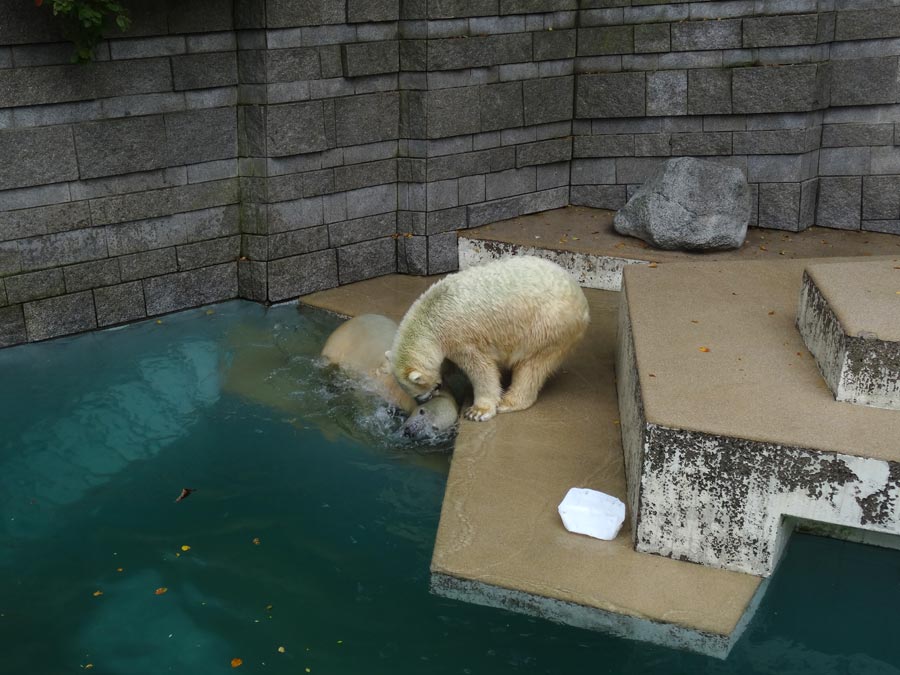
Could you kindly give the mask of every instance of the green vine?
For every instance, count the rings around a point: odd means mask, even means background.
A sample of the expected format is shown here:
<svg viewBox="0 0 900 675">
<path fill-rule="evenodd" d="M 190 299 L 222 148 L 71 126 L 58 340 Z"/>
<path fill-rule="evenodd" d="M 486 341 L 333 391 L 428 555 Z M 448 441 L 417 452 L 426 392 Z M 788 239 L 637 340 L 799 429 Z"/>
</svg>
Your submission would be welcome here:
<svg viewBox="0 0 900 675">
<path fill-rule="evenodd" d="M 61 20 L 63 35 L 74 44 L 73 62 L 84 62 L 92 60 L 94 48 L 101 42 L 105 28 L 113 22 L 122 31 L 126 30 L 132 23 L 127 9 L 115 0 L 49 0 L 54 15 Z M 34 0 L 36 6 L 42 7 L 44 0 Z"/>
</svg>

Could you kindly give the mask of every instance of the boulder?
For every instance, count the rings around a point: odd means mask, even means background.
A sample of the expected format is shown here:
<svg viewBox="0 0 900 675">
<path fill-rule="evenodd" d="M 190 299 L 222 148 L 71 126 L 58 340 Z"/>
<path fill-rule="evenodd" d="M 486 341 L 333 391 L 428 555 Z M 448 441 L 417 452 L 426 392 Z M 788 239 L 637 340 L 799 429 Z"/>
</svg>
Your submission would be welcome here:
<svg viewBox="0 0 900 675">
<path fill-rule="evenodd" d="M 666 161 L 635 193 L 627 203 L 615 216 L 614 225 L 617 232 L 639 238 L 660 249 L 715 250 L 739 248 L 744 241 L 751 213 L 749 185 L 741 171 L 715 162 L 686 157 Z"/>
</svg>

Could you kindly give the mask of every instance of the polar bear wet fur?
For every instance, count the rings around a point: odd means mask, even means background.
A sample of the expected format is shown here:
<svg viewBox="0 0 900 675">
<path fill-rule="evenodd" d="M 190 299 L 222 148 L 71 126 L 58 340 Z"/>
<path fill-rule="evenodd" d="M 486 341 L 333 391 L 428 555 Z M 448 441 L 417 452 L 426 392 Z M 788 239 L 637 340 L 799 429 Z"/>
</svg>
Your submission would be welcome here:
<svg viewBox="0 0 900 675">
<path fill-rule="evenodd" d="M 421 403 L 428 400 L 441 387 L 441 365 L 446 357 L 469 376 L 474 392 L 474 404 L 464 413 L 467 419 L 479 421 L 489 420 L 498 412 L 508 412 L 526 409 L 534 403 L 543 384 L 583 336 L 589 323 L 588 303 L 581 288 L 563 268 L 544 259 L 522 256 L 494 262 L 467 269 L 447 277 L 432 286 L 413 304 L 401 322 L 389 354 L 392 372 L 403 389 Z M 501 387 L 502 370 L 511 370 L 511 384 L 504 393 Z"/>
</svg>

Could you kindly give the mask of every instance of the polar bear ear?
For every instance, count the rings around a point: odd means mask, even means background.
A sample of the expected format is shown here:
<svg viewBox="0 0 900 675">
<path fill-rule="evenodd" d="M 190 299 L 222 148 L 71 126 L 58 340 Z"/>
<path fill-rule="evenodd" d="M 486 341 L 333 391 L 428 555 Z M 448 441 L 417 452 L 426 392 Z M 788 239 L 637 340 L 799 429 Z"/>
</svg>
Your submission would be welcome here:
<svg viewBox="0 0 900 675">
<path fill-rule="evenodd" d="M 419 383 L 423 376 L 419 371 L 413 370 L 407 374 L 407 378 L 414 383 Z"/>
</svg>

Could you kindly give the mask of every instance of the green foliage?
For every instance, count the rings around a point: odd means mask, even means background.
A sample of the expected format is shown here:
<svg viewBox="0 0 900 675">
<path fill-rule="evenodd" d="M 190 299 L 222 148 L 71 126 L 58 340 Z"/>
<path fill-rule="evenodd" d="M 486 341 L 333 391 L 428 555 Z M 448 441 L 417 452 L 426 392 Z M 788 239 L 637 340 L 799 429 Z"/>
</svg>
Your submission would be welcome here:
<svg viewBox="0 0 900 675">
<path fill-rule="evenodd" d="M 73 43 L 75 50 L 72 61 L 85 62 L 92 59 L 94 49 L 102 39 L 104 29 L 114 22 L 122 32 L 127 29 L 131 22 L 127 9 L 116 0 L 50 0 L 54 16 L 61 20 L 64 36 Z M 43 4 L 43 0 L 35 0 L 35 4 L 39 6 Z"/>
</svg>

